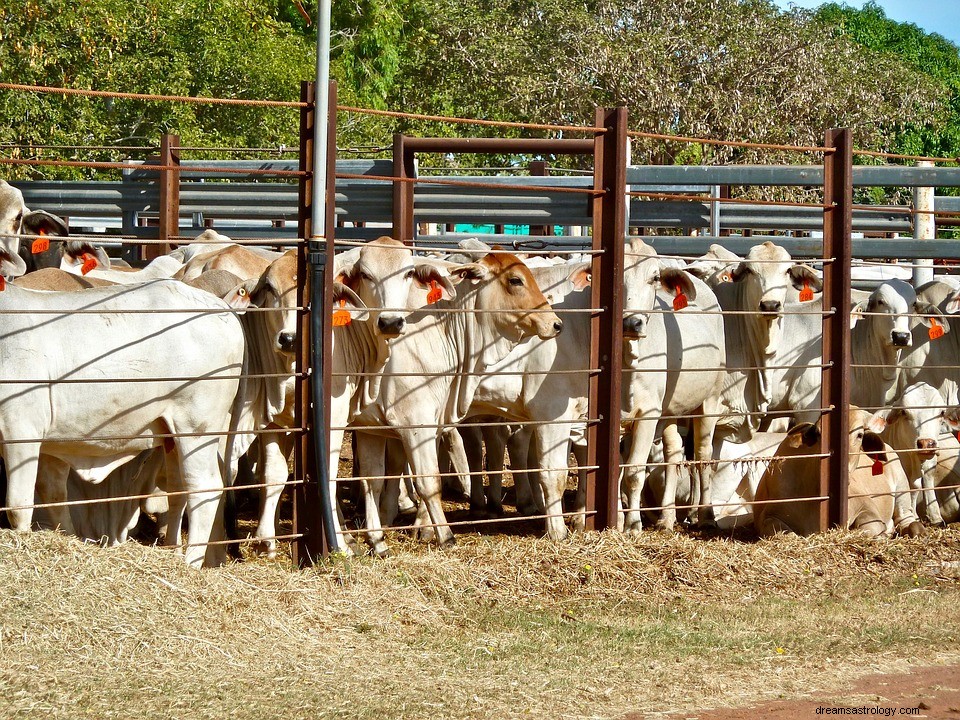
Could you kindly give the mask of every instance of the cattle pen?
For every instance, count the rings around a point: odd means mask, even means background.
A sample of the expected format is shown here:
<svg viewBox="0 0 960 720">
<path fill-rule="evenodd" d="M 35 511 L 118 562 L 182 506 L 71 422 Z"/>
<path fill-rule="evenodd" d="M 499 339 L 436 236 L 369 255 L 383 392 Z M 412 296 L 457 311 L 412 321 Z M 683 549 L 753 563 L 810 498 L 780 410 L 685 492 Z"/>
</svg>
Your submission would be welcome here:
<svg viewBox="0 0 960 720">
<path fill-rule="evenodd" d="M 598 109 L 592 126 L 501 123 L 337 106 L 335 84 L 330 94 L 325 238 L 315 237 L 310 224 L 315 85 L 304 82 L 299 103 L 154 96 L 3 84 L 0 92 L 69 94 L 148 102 L 271 104 L 296 114 L 301 141 L 295 160 L 274 157 L 238 160 L 184 159 L 184 154 L 209 155 L 216 149 L 183 147 L 173 134 L 142 150 L 147 159 L 110 162 L 24 157 L 44 149 L 0 147 L 4 167 L 75 167 L 121 174 L 121 181 L 15 180 L 27 206 L 70 219 L 70 239 L 106 244 L 137 268 L 174 251 L 210 229 L 230 236 L 205 242 L 295 251 L 297 285 L 293 305 L 245 309 L 246 314 L 297 312 L 292 423 L 196 432 L 217 437 L 290 435 L 292 456 L 290 531 L 208 541 L 204 545 L 291 542 L 294 563 L 306 564 L 334 549 L 357 548 L 353 537 L 393 531 L 410 529 L 409 522 L 371 527 L 370 505 L 385 496 L 369 486 L 412 480 L 425 499 L 442 478 L 458 479 L 478 509 L 486 504 L 469 480 L 527 474 L 534 496 L 527 511 L 451 520 L 432 511 L 416 523 L 423 535 L 449 537 L 450 527 L 481 531 L 541 520 L 554 540 L 565 536 L 567 522 L 577 528 L 641 530 L 640 512 L 660 514 L 663 527 L 672 528 L 677 510 L 693 516 L 794 504 L 813 507 L 816 530 L 848 526 L 850 501 L 883 495 L 898 499 L 900 531 L 918 526 L 916 495 L 928 519 L 941 517 L 931 509 L 960 488 L 955 480 L 891 487 L 885 492 L 851 488 L 848 480 L 862 455 L 876 477 L 890 461 L 880 450 L 851 445 L 851 402 L 859 372 L 892 368 L 869 353 L 858 359 L 850 307 L 863 327 L 892 313 L 869 298 L 889 278 L 917 277 L 930 270 L 926 258 L 960 262 L 960 247 L 951 240 L 894 238 L 930 216 L 948 225 L 957 215 L 948 197 L 932 207 L 856 203 L 856 188 L 960 188 L 960 168 L 938 166 L 854 165 L 856 156 L 893 161 L 953 163 L 955 159 L 895 156 L 856 150 L 850 129 L 828 129 L 819 146 L 768 145 L 630 131 L 627 108 Z M 391 252 L 477 266 L 484 257 L 576 259 L 590 277 L 583 301 L 521 308 L 519 318 L 554 312 L 565 332 L 582 323 L 590 341 L 562 366 L 501 365 L 506 356 L 460 358 L 453 368 L 395 363 L 371 369 L 334 367 L 334 340 L 350 320 L 336 315 L 345 302 L 336 287 L 346 282 L 337 259 L 385 234 L 400 242 Z M 772 324 L 806 316 L 819 319 L 818 350 L 798 361 L 750 362 L 671 366 L 669 358 L 632 365 L 628 357 L 657 322 L 665 339 L 712 320 L 736 328 L 736 318 L 765 315 Z M 819 463 L 815 488 L 798 496 L 760 497 L 740 479 L 725 498 L 699 494 L 723 461 L 714 450 L 715 425 L 728 421 L 740 435 L 758 430 L 765 421 L 792 418 L 821 424 L 817 438 L 803 437 L 807 458 Z M 779 298 L 776 306 L 733 309 L 697 303 L 687 285 L 665 285 L 668 274 L 702 260 L 717 245 L 739 257 L 719 278 L 727 286 L 742 263 L 779 268 L 797 281 L 798 298 Z M 510 132 L 521 137 L 416 137 L 399 133 L 374 157 L 341 159 L 337 144 L 337 119 L 349 114 L 375 114 Z M 445 388 L 431 426 L 399 400 L 338 425 L 333 419 L 331 388 L 348 375 L 366 388 L 373 381 L 413 396 L 446 375 L 459 394 Z M 815 157 L 806 164 L 634 165 L 630 145 L 639 141 L 743 148 Z M 760 394 L 760 400 L 720 407 L 712 394 L 676 411 L 668 404 L 683 374 L 740 372 L 739 384 Z M 920 307 L 915 296 L 894 314 L 912 326 L 896 351 L 948 342 L 951 294 Z M 954 374 L 960 367 L 946 350 L 928 351 L 914 367 L 910 382 L 949 385 L 948 398 L 898 406 L 901 411 L 932 410 L 946 417 L 958 407 Z M 415 306 L 375 308 L 380 314 L 401 310 L 410 326 L 447 315 L 471 317 L 481 335 L 503 310 L 427 298 Z M 510 173 L 426 172 L 418 158 L 464 154 L 514 158 Z M 665 475 L 664 488 L 678 481 L 687 472 L 688 495 L 622 502 L 621 477 Z M 519 389 L 484 383 L 496 378 L 547 379 L 546 392 L 580 394 L 586 402 L 545 409 Z M 664 297 L 631 307 L 627 279 L 641 262 L 653 260 Z M 4 510 L 53 509 L 97 503 L 138 503 L 154 493 L 143 492 L 5 505 Z M 773 376 L 817 372 L 819 381 L 798 404 L 774 402 Z M 342 526 L 336 516 L 338 487 L 359 480 L 367 487 L 367 513 Z M 463 243 L 457 222 L 528 226 L 527 235 L 493 233 L 488 248 Z M 337 478 L 338 437 L 362 434 L 356 455 L 360 473 Z M 487 454 L 457 467 L 458 428 L 485 439 Z M 792 456 L 778 454 L 779 441 L 759 456 L 745 450 L 730 464 L 789 465 Z M 452 445 L 452 470 L 441 470 L 436 451 L 419 460 L 419 445 Z M 858 402 L 869 413 L 893 409 L 900 392 Z M 580 473 L 581 505 L 565 506 L 569 473 Z M 928 460 L 936 436 L 896 451 Z M 787 189 L 814 199 L 758 200 L 755 195 Z M 501 467 L 506 434 L 520 437 L 508 471 Z M 25 437 L 3 443 L 68 443 L 77 437 Z M 276 483 L 262 480 L 243 484 L 276 499 Z M 580 171 L 549 167 L 550 158 L 575 157 Z M 875 268 L 879 279 L 860 287 L 854 269 Z M 153 436 L 164 446 L 189 434 L 170 430 Z M 755 256 L 752 249 L 777 246 L 788 256 Z M 666 388 L 651 396 L 646 376 L 661 378 Z M 57 385 L 79 381 L 62 378 L 16 380 Z M 117 377 L 99 381 L 149 383 L 150 377 Z M 16 233 L 25 244 L 45 240 L 45 234 Z M 171 498 L 211 490 L 170 489 Z M 431 354 L 410 340 L 407 355 Z M 404 345 L 394 335 L 390 347 L 395 359 Z M 405 377 L 420 378 L 423 388 L 402 385 Z M 153 381 L 202 380 L 167 376 Z M 624 318 L 644 316 L 628 328 Z M 571 465 L 571 445 L 581 453 Z"/>
</svg>

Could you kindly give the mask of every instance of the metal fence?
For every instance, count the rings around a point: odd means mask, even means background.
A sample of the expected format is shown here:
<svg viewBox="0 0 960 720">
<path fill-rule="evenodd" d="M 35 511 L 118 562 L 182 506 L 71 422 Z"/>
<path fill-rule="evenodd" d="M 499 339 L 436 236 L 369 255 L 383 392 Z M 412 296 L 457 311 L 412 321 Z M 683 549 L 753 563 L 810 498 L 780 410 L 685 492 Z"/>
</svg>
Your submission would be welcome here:
<svg viewBox="0 0 960 720">
<path fill-rule="evenodd" d="M 621 458 L 622 419 L 634 409 L 624 403 L 624 379 L 638 373 L 624 359 L 624 316 L 650 309 L 625 306 L 623 283 L 630 256 L 624 240 L 640 239 L 655 247 L 654 259 L 693 260 L 717 243 L 742 256 L 753 246 L 770 240 L 821 269 L 822 307 L 797 312 L 822 316 L 820 361 L 810 365 L 823 371 L 820 400 L 814 411 L 822 417 L 818 490 L 804 500 L 817 504 L 819 528 L 847 524 L 848 495 L 850 378 L 854 367 L 849 316 L 854 258 L 960 258 L 951 240 L 906 244 L 895 238 L 852 239 L 852 232 L 893 233 L 908 230 L 918 210 L 905 206 L 877 208 L 853 205 L 854 186 L 960 186 L 960 169 L 854 166 L 853 138 L 848 130 L 828 130 L 823 146 L 787 148 L 823 157 L 821 166 L 637 167 L 626 164 L 629 130 L 626 108 L 599 109 L 593 127 L 530 126 L 531 132 L 558 129 L 584 139 L 420 138 L 396 135 L 391 159 L 342 161 L 336 157 L 337 112 L 362 112 L 361 108 L 336 108 L 334 87 L 328 144 L 326 238 L 314 239 L 309 219 L 315 88 L 307 82 L 299 105 L 301 146 L 296 170 L 289 161 L 183 161 L 176 137 L 166 137 L 156 158 L 114 167 L 124 173 L 119 183 L 19 183 L 29 204 L 74 218 L 121 217 L 119 239 L 163 251 L 207 227 L 242 233 L 241 244 L 290 244 L 298 247 L 299 325 L 296 382 L 293 529 L 294 557 L 300 563 L 365 530 L 339 526 L 332 513 L 338 478 L 328 478 L 331 431 L 399 434 L 405 421 L 332 426 L 330 390 L 337 374 L 333 365 L 336 256 L 375 236 L 390 235 L 422 253 L 448 253 L 460 237 L 435 229 L 460 221 L 588 229 L 557 236 L 491 236 L 531 255 L 586 256 L 591 272 L 590 299 L 581 307 L 556 312 L 589 317 L 589 345 L 579 366 L 557 372 L 585 376 L 586 409 L 578 415 L 549 418 L 531 413 L 472 422 L 473 428 L 521 428 L 532 435 L 548 425 L 585 425 L 585 454 L 570 468 L 566 456 L 543 467 L 517 463 L 523 471 L 542 474 L 578 470 L 585 474 L 585 507 L 570 511 L 548 506 L 537 516 L 556 529 L 556 518 L 583 517 L 586 528 L 614 528 L 623 525 L 620 477 L 632 465 Z M 416 161 L 419 153 L 513 153 L 523 160 L 569 153 L 592 158 L 592 177 L 420 176 Z M 730 186 L 801 186 L 821 192 L 820 202 L 768 202 L 729 198 Z M 405 472 L 401 467 L 355 478 L 367 484 L 421 475 L 483 476 L 484 470 Z M 471 417 L 467 408 L 430 426 L 436 443 Z M 520 521 L 518 517 L 448 522 L 432 517 L 420 527 L 471 526 Z M 440 303 L 435 307 L 399 308 L 421 316 L 483 312 Z M 660 406 L 655 415 L 656 422 L 703 420 L 712 416 L 706 407 L 673 417 Z M 698 229 L 697 237 L 641 234 L 643 228 Z M 695 497 L 680 509 L 677 502 L 647 505 L 647 510 L 704 509 Z M 717 461 L 701 454 L 680 463 L 696 469 Z M 403 367 L 389 366 L 376 374 L 390 382 L 403 375 Z M 677 313 L 734 316 L 738 311 L 681 309 Z M 644 459 L 634 463 L 649 471 L 672 464 Z M 950 199 L 942 199 L 935 212 L 949 218 Z M 494 372 L 485 367 L 459 373 L 460 378 Z M 815 230 L 823 237 L 796 237 Z M 287 224 L 297 220 L 295 238 Z M 668 316 L 670 308 L 651 311 Z"/>
</svg>

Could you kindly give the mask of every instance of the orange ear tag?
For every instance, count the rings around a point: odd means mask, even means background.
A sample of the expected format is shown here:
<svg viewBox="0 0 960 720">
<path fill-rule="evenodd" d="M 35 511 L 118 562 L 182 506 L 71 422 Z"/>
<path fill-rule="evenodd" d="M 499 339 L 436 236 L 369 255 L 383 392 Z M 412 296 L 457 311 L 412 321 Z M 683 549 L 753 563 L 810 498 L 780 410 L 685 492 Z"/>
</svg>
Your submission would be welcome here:
<svg viewBox="0 0 960 720">
<path fill-rule="evenodd" d="M 938 324 L 937 320 L 931 317 L 930 319 L 931 325 L 928 331 L 928 335 L 930 340 L 934 340 L 938 339 L 944 335 L 945 331 L 943 327 L 939 324 Z"/>
<path fill-rule="evenodd" d="M 799 294 L 799 300 L 802 302 L 808 302 L 814 300 L 814 293 L 808 282 L 805 281 L 802 289 Z"/>
<path fill-rule="evenodd" d="M 442 297 L 442 289 L 438 285 L 436 280 L 430 280 L 430 289 L 427 294 L 426 301 L 429 304 L 433 304 L 439 301 Z"/>
<path fill-rule="evenodd" d="M 42 253 L 48 250 L 50 245 L 49 240 L 45 237 L 39 237 L 32 242 L 31 249 L 31 254 L 37 254 Z M 38 233 L 39 235 L 44 236 L 47 234 L 45 230 L 41 229 Z"/>
<path fill-rule="evenodd" d="M 1 275 L 0 276 L 0 291 L 1 291 L 5 290 L 6 282 L 5 278 Z"/>
<path fill-rule="evenodd" d="M 352 322 L 352 318 L 348 310 L 335 310 L 332 319 L 332 327 L 340 327 L 348 325 Z M 343 298 L 339 302 L 341 308 L 345 307 L 346 302 Z"/>
<path fill-rule="evenodd" d="M 85 253 L 82 257 L 85 260 L 81 268 L 81 272 L 84 276 L 98 267 L 98 262 L 95 257 Z"/>
<path fill-rule="evenodd" d="M 874 461 L 872 468 L 872 475 L 875 476 L 883 474 L 884 467 L 883 466 L 883 462 L 879 459 Z"/>
<path fill-rule="evenodd" d="M 673 301 L 673 309 L 676 311 L 682 310 L 683 308 L 687 307 L 688 303 L 687 297 L 680 288 L 677 288 L 675 297 Z"/>
</svg>

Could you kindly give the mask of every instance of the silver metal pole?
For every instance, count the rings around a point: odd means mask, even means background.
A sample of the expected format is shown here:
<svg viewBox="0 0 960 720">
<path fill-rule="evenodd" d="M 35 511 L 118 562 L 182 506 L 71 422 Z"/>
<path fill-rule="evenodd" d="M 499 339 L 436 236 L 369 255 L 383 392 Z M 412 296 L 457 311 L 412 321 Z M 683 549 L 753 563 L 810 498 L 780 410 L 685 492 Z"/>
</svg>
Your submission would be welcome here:
<svg viewBox="0 0 960 720">
<path fill-rule="evenodd" d="M 922 241 L 936 239 L 936 223 L 934 213 L 934 187 L 915 187 L 914 192 L 914 209 L 922 212 L 914 216 L 914 239 Z M 913 282 L 916 287 L 933 280 L 934 273 L 932 260 L 923 259 L 915 261 L 917 266 L 913 268 Z M 918 161 L 917 166 L 922 168 L 927 167 L 932 167 L 934 163 L 927 161 Z"/>
<path fill-rule="evenodd" d="M 317 50 L 316 65 L 316 116 L 314 120 L 314 157 L 312 192 L 312 239 L 323 237 L 326 232 L 325 221 L 327 146 L 329 103 L 329 80 L 331 13 L 331 0 L 318 0 Z"/>
</svg>

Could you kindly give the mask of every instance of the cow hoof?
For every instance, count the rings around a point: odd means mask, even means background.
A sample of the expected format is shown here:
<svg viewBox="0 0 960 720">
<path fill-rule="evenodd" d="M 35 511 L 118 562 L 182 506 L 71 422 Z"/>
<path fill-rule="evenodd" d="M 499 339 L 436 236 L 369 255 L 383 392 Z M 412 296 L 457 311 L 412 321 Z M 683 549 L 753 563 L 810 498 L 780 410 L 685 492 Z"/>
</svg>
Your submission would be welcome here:
<svg viewBox="0 0 960 720">
<path fill-rule="evenodd" d="M 415 529 L 414 537 L 421 542 L 428 543 L 433 542 L 436 537 L 436 533 L 435 528 L 429 527 Z"/>
<path fill-rule="evenodd" d="M 269 560 L 273 560 L 276 559 L 277 553 L 277 544 L 275 540 L 258 540 L 252 544 L 252 550 L 256 555 L 265 557 Z"/>
<path fill-rule="evenodd" d="M 656 529 L 663 532 L 672 533 L 675 531 L 674 522 L 666 521 L 661 520 L 656 523 Z"/>
<path fill-rule="evenodd" d="M 583 533 L 585 530 L 585 520 L 579 516 L 572 519 L 570 524 L 572 532 Z"/>
<path fill-rule="evenodd" d="M 391 555 L 390 549 L 384 541 L 380 541 L 372 547 L 373 554 L 380 558 L 384 559 L 390 557 Z"/>
<path fill-rule="evenodd" d="M 454 548 L 456 545 L 456 540 L 452 533 L 449 537 L 443 540 L 439 544 L 440 548 L 444 550 L 448 550 Z"/>
<path fill-rule="evenodd" d="M 926 530 L 920 522 L 916 521 L 911 523 L 907 528 L 905 534 L 910 537 L 921 537 L 926 534 Z"/>
</svg>

